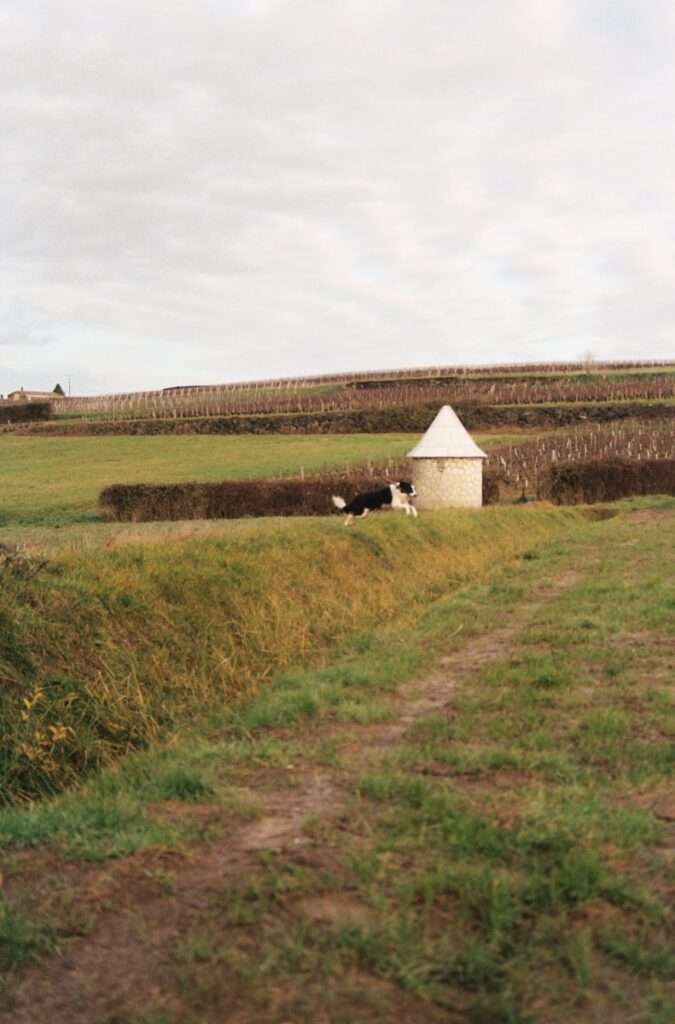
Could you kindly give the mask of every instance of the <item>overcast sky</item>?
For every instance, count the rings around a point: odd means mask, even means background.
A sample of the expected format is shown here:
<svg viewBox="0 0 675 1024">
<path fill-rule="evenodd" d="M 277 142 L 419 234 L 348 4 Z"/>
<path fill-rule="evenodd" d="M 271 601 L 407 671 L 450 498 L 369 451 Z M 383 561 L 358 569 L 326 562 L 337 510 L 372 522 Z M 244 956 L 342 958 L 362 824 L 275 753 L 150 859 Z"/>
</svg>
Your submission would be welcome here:
<svg viewBox="0 0 675 1024">
<path fill-rule="evenodd" d="M 73 394 L 345 370 L 433 364 L 577 359 L 587 352 L 611 359 L 675 357 L 675 5 L 669 0 L 48 0 L 0 0 L 0 391 L 72 383 Z"/>
</svg>

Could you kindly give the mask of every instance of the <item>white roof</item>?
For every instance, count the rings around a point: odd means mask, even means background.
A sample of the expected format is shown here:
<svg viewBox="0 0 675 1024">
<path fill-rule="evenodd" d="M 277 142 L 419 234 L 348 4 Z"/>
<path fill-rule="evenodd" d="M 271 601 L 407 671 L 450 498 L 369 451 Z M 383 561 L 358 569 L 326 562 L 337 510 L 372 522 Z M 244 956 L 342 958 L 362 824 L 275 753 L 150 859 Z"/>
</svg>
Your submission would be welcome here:
<svg viewBox="0 0 675 1024">
<path fill-rule="evenodd" d="M 445 405 L 441 409 L 419 443 L 407 454 L 409 458 L 487 458 L 486 454 L 477 446 L 470 436 L 454 411 L 449 405 Z"/>
</svg>

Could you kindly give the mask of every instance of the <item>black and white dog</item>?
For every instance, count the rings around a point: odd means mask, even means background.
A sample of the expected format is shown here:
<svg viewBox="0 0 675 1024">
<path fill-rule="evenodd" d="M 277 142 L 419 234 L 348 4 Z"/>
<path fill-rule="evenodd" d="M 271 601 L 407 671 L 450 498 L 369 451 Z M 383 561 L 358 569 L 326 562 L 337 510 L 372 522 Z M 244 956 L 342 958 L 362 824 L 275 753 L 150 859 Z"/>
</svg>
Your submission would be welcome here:
<svg viewBox="0 0 675 1024">
<path fill-rule="evenodd" d="M 417 511 L 411 501 L 416 495 L 416 490 L 412 482 L 400 481 L 380 490 L 357 495 L 348 503 L 341 497 L 333 495 L 332 500 L 335 507 L 342 513 L 346 515 L 345 526 L 349 526 L 354 518 L 365 518 L 369 512 L 385 508 L 400 509 L 407 515 L 417 516 Z"/>
</svg>

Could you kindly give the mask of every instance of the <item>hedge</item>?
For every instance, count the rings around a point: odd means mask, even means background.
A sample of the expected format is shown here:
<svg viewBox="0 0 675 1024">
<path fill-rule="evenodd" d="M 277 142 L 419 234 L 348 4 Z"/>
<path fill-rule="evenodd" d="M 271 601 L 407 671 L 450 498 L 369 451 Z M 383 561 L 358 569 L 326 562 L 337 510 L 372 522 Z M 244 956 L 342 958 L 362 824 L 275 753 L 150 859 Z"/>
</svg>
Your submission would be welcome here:
<svg viewBox="0 0 675 1024">
<path fill-rule="evenodd" d="M 283 516 L 312 516 L 327 515 L 334 511 L 331 500 L 331 495 L 342 495 L 348 500 L 359 492 L 373 490 L 387 485 L 389 481 L 365 471 L 355 471 L 348 473 L 328 473 L 313 477 L 278 479 L 231 480 L 205 483 L 193 482 L 165 485 L 111 485 L 99 495 L 99 505 L 106 518 L 121 521 L 145 521 Z M 499 481 L 496 474 L 486 473 L 484 477 L 483 495 L 485 504 L 495 504 L 499 498 Z"/>
<path fill-rule="evenodd" d="M 587 504 L 605 501 L 611 501 L 626 497 L 651 494 L 664 494 L 675 495 L 675 459 L 633 461 L 617 459 L 579 463 L 565 463 L 555 465 L 547 472 L 541 492 L 557 504 Z"/>
</svg>

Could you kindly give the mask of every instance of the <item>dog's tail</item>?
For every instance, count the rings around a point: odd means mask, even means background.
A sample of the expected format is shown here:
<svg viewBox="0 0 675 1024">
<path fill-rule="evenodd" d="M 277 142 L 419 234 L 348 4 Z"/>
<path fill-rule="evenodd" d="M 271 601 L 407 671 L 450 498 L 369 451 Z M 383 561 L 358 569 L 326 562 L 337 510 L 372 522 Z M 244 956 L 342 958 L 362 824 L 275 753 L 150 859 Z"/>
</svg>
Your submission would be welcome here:
<svg viewBox="0 0 675 1024">
<path fill-rule="evenodd" d="M 332 496 L 332 502 L 336 509 L 341 511 L 345 508 L 346 504 L 345 500 L 341 497 L 337 496 Z"/>
</svg>

